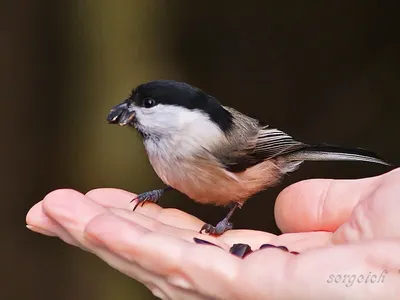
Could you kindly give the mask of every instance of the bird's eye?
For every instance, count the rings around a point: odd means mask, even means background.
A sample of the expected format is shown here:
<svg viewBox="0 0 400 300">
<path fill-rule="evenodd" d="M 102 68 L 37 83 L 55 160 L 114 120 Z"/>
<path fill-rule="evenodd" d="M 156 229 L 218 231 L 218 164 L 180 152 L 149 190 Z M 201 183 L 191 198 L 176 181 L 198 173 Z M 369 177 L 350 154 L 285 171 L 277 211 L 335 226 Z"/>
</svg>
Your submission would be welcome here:
<svg viewBox="0 0 400 300">
<path fill-rule="evenodd" d="M 154 106 L 156 105 L 156 101 L 154 99 L 150 98 L 147 98 L 143 100 L 143 105 L 145 108 L 149 108 Z"/>
</svg>

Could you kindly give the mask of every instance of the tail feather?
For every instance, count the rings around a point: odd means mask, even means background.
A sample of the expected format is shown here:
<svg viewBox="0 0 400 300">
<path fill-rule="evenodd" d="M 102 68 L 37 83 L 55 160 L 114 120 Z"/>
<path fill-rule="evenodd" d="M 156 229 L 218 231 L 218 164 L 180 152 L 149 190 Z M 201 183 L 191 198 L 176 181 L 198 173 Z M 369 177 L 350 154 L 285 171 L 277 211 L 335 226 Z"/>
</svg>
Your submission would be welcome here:
<svg viewBox="0 0 400 300">
<path fill-rule="evenodd" d="M 391 166 L 381 158 L 377 154 L 370 151 L 358 148 L 353 149 L 349 149 L 336 146 L 326 145 L 311 145 L 304 148 L 288 154 L 285 158 L 291 161 L 362 161 Z"/>
</svg>

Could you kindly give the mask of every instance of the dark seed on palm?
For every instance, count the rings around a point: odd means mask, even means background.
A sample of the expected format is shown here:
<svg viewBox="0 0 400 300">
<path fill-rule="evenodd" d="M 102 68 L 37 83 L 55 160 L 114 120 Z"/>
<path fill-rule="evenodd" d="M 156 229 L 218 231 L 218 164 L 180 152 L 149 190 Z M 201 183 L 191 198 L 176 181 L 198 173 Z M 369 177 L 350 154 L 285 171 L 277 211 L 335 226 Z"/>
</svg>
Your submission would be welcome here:
<svg viewBox="0 0 400 300">
<path fill-rule="evenodd" d="M 250 246 L 246 244 L 235 244 L 230 248 L 229 252 L 234 255 L 240 258 L 244 258 L 245 257 L 249 254 L 253 252 Z"/>
<path fill-rule="evenodd" d="M 220 248 L 219 246 L 212 243 L 208 241 L 204 240 L 194 237 L 193 239 L 196 244 L 200 244 L 209 245 L 215 246 Z"/>
<path fill-rule="evenodd" d="M 261 245 L 259 249 L 262 250 L 260 249 L 273 248 L 277 248 L 283 251 L 288 252 L 289 252 L 288 248 L 285 246 L 278 246 L 270 244 L 265 244 Z"/>
<path fill-rule="evenodd" d="M 278 246 L 275 248 L 278 248 L 286 252 L 288 252 L 289 251 L 287 247 L 283 246 Z"/>
<path fill-rule="evenodd" d="M 262 245 L 261 245 L 259 249 L 262 250 L 260 249 L 271 248 L 276 248 L 277 246 L 270 244 L 264 244 Z"/>
</svg>

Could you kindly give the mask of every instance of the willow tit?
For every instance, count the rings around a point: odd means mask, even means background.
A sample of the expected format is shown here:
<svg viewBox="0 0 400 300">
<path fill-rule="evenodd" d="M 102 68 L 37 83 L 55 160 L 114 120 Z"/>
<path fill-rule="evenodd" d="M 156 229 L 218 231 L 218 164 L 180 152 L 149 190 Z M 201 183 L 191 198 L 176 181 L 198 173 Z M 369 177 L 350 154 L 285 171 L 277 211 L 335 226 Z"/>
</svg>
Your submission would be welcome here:
<svg viewBox="0 0 400 300">
<path fill-rule="evenodd" d="M 157 203 L 164 191 L 175 189 L 185 194 L 196 202 L 231 207 L 226 217 L 215 226 L 206 223 L 199 231 L 219 235 L 233 227 L 229 220 L 236 208 L 241 207 L 250 196 L 277 183 L 284 174 L 296 170 L 303 161 L 334 161 L 338 160 L 363 161 L 389 165 L 374 153 L 360 149 L 346 149 L 334 146 L 322 145 L 311 145 L 296 140 L 284 132 L 261 123 L 257 120 L 241 113 L 234 109 L 220 104 L 217 99 L 201 90 L 188 84 L 169 80 L 158 80 L 142 84 L 136 87 L 125 101 L 111 109 L 106 121 L 110 123 L 134 127 L 141 136 L 151 164 L 159 177 L 168 187 L 143 193 L 136 196 L 137 203 L 135 207 L 148 201 Z"/>
</svg>

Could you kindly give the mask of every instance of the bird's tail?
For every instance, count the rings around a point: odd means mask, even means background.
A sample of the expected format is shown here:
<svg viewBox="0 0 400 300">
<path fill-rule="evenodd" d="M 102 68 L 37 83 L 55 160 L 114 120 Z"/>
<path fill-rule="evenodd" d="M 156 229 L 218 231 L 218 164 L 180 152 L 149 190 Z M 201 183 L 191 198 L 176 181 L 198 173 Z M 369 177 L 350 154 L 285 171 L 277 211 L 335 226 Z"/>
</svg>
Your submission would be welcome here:
<svg viewBox="0 0 400 300">
<path fill-rule="evenodd" d="M 357 148 L 353 149 L 348 149 L 336 146 L 326 145 L 311 145 L 301 149 L 293 152 L 284 156 L 289 161 L 361 161 L 391 166 L 386 162 L 382 159 L 376 154 L 367 150 Z"/>
</svg>

